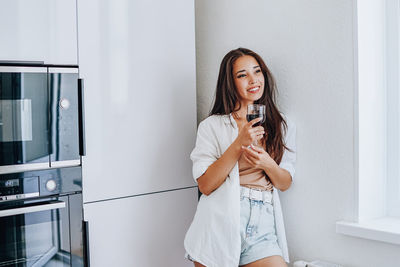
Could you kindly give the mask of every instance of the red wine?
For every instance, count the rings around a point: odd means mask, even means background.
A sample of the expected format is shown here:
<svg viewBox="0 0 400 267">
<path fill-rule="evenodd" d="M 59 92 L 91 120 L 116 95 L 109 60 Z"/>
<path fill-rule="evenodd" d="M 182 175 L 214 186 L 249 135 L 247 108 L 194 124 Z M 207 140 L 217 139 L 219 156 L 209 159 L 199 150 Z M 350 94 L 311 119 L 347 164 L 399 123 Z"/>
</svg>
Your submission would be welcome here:
<svg viewBox="0 0 400 267">
<path fill-rule="evenodd" d="M 253 127 L 260 126 L 265 120 L 265 118 L 263 114 L 248 114 L 247 113 L 246 118 L 249 123 L 250 121 L 255 119 L 258 118 L 262 118 L 261 121 L 254 124 Z"/>
</svg>

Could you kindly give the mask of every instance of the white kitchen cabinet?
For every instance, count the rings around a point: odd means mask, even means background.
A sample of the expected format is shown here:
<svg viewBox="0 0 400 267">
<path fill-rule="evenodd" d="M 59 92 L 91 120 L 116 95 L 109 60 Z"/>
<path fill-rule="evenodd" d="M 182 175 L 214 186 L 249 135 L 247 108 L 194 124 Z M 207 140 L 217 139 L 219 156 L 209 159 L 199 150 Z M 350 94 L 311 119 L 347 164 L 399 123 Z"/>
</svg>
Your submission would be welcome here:
<svg viewBox="0 0 400 267">
<path fill-rule="evenodd" d="M 194 1 L 182 0 L 156 0 L 152 1 L 142 0 L 131 1 L 125 0 L 78 0 L 78 17 L 80 77 L 85 80 L 85 99 L 86 155 L 83 159 L 83 171 L 84 203 L 89 202 L 186 187 L 195 186 L 191 171 L 192 163 L 189 156 L 195 144 L 196 130 L 195 32 L 194 21 Z"/>
<path fill-rule="evenodd" d="M 47 64 L 77 64 L 77 47 L 76 0 L 0 0 L 0 34 L 1 38 L 0 47 L 0 60 L 13 61 L 43 61 Z"/>
<path fill-rule="evenodd" d="M 101 267 L 118 266 L 134 266 L 149 267 L 168 266 L 181 267 L 194 265 L 184 258 L 185 251 L 183 245 L 184 236 L 193 218 L 197 203 L 197 187 L 179 190 L 120 199 L 97 202 L 84 205 L 85 220 L 89 221 L 90 253 L 90 260 L 91 266 Z"/>
</svg>

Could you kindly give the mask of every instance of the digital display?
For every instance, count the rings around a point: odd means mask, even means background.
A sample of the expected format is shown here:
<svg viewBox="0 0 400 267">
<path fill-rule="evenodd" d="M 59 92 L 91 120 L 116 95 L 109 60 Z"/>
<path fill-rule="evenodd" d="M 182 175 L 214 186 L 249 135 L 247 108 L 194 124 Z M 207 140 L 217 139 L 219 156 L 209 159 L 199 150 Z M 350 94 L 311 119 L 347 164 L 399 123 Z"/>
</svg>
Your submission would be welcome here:
<svg viewBox="0 0 400 267">
<path fill-rule="evenodd" d="M 8 180 L 4 181 L 4 187 L 8 188 L 13 187 L 19 186 L 19 179 L 11 179 L 13 180 Z"/>
</svg>

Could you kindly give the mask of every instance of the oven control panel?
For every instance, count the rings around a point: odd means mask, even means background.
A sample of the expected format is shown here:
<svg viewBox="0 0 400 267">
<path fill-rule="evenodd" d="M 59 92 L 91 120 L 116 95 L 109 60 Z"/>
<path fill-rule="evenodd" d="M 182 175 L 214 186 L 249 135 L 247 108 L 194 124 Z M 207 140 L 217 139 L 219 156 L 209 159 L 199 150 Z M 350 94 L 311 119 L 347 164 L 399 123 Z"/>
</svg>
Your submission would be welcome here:
<svg viewBox="0 0 400 267">
<path fill-rule="evenodd" d="M 35 177 L 15 178 L 10 177 L 9 179 L 0 179 L 0 201 L 5 201 L 23 199 L 28 198 L 35 197 L 39 196 L 39 177 Z"/>
<path fill-rule="evenodd" d="M 0 202 L 32 198 L 45 197 L 78 192 L 82 192 L 82 177 L 81 166 L 77 167 L 72 167 L 53 169 L 49 170 L 49 169 L 34 171 L 6 174 L 0 174 Z"/>
</svg>

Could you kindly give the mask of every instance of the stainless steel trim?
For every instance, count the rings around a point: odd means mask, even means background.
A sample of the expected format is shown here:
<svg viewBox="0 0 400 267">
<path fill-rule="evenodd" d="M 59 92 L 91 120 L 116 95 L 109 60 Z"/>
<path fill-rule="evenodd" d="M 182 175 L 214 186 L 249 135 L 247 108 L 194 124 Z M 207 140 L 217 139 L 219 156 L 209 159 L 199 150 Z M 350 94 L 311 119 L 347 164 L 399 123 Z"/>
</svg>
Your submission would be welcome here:
<svg viewBox="0 0 400 267">
<path fill-rule="evenodd" d="M 28 198 L 37 197 L 39 196 L 39 192 L 33 192 L 35 193 L 30 193 L 22 194 L 12 195 L 0 196 L 0 201 L 7 201 L 11 200 L 24 199 Z"/>
<path fill-rule="evenodd" d="M 43 163 L 35 163 L 16 165 L 12 165 L 0 166 L 0 174 L 14 173 L 19 172 L 32 171 L 36 170 L 49 169 L 50 167 L 49 163 L 47 162 Z"/>
<path fill-rule="evenodd" d="M 80 160 L 70 160 L 66 161 L 55 161 L 50 163 L 51 167 L 52 168 L 69 167 L 77 166 L 81 165 L 81 164 Z"/>
<path fill-rule="evenodd" d="M 40 267 L 44 266 L 57 254 L 58 250 L 58 248 L 54 246 L 52 246 L 48 251 L 41 255 L 40 256 L 31 266 L 32 267 Z"/>
<path fill-rule="evenodd" d="M 6 72 L 17 73 L 21 72 L 30 73 L 47 73 L 47 68 L 43 67 L 18 67 L 0 66 L 0 72 Z"/>
<path fill-rule="evenodd" d="M 0 210 L 0 217 L 4 217 L 17 215 L 21 214 L 37 212 L 42 211 L 57 209 L 64 208 L 66 207 L 66 203 L 62 201 L 57 201 L 53 203 L 27 207 L 13 208 L 5 210 Z"/>
<path fill-rule="evenodd" d="M 81 160 L 79 159 L 77 160 L 57 161 L 51 162 L 51 167 L 48 162 L 42 163 L 34 163 L 24 164 L 12 165 L 0 166 L 0 174 L 16 173 L 20 172 L 33 171 L 39 170 L 50 169 L 66 167 L 71 167 L 80 166 L 81 164 Z"/>
<path fill-rule="evenodd" d="M 49 73 L 78 73 L 78 68 L 49 68 Z"/>
<path fill-rule="evenodd" d="M 29 64 L 44 65 L 44 61 L 32 61 L 16 60 L 0 60 L 0 63 L 3 64 L 18 64 L 25 65 Z"/>
</svg>

